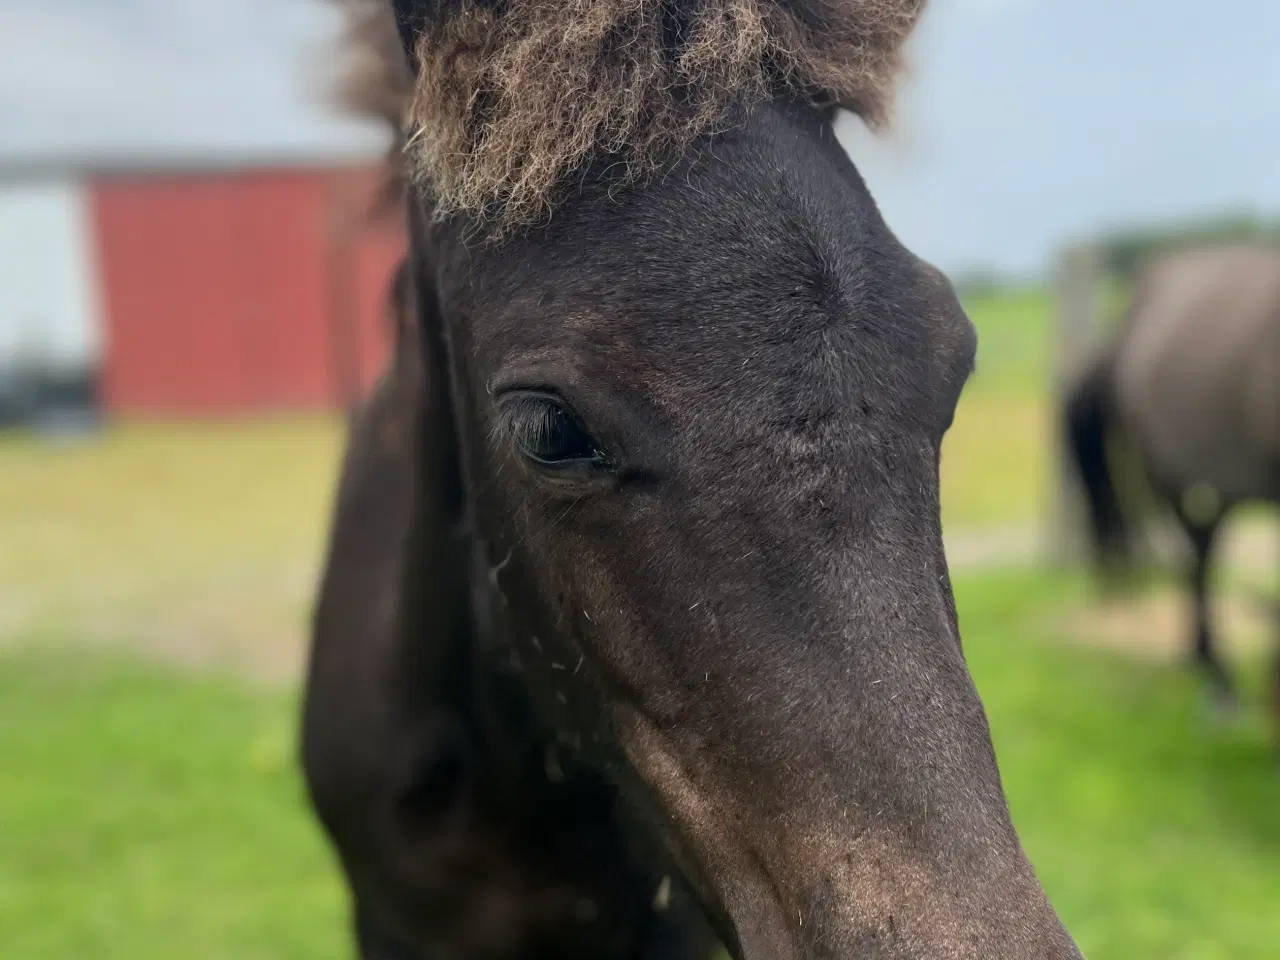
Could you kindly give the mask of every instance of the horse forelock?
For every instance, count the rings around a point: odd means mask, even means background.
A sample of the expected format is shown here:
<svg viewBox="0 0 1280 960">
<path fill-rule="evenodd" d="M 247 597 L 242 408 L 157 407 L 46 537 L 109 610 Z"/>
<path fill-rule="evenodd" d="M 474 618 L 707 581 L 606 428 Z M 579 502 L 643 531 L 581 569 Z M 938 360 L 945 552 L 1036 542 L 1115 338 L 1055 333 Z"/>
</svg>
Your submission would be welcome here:
<svg viewBox="0 0 1280 960">
<path fill-rule="evenodd" d="M 662 167 L 693 140 L 724 125 L 731 106 L 785 92 L 847 108 L 877 127 L 889 122 L 895 84 L 903 66 L 902 50 L 922 11 L 926 0 L 508 0 L 459 0 L 446 4 L 424 2 L 414 14 L 420 25 L 412 75 L 397 41 L 390 0 L 342 0 L 348 11 L 347 45 L 352 57 L 343 101 L 361 112 L 388 119 L 407 134 L 401 170 L 430 193 L 438 216 L 462 214 L 488 226 L 494 236 L 539 221 L 551 211 L 574 172 L 597 157 L 608 157 L 612 176 L 632 182 Z"/>
</svg>

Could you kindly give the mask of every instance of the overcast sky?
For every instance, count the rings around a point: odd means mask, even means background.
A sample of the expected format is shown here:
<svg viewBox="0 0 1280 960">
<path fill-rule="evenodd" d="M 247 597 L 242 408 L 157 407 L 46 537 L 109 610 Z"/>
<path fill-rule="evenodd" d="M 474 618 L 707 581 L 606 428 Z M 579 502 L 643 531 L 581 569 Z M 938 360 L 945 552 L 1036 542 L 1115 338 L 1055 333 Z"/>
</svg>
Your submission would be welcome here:
<svg viewBox="0 0 1280 960">
<path fill-rule="evenodd" d="M 842 131 L 890 222 L 914 249 L 952 271 L 987 264 L 1014 270 L 1036 270 L 1063 239 L 1118 221 L 1167 218 L 1230 209 L 1280 213 L 1280 0 L 934 0 L 913 46 L 914 74 L 906 89 L 897 133 L 887 141 L 873 141 L 853 122 Z M 0 0 L 0 155 L 167 152 L 270 155 L 371 149 L 377 135 L 333 118 L 317 102 L 333 15 L 320 0 Z"/>
</svg>

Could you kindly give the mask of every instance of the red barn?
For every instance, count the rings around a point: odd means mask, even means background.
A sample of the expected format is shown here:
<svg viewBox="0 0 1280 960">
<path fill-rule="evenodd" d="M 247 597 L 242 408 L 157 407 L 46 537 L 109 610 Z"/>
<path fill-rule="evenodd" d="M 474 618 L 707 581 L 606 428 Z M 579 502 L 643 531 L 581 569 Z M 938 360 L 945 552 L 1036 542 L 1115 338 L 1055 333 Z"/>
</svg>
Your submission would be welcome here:
<svg viewBox="0 0 1280 960">
<path fill-rule="evenodd" d="M 24 285 L 33 290 L 20 305 L 0 304 L 0 313 L 59 329 L 66 344 L 80 337 L 100 375 L 102 401 L 108 413 L 138 416 L 199 416 L 346 406 L 373 381 L 388 349 L 385 297 L 389 276 L 404 247 L 403 226 L 395 216 L 375 224 L 368 215 L 378 186 L 375 164 L 285 164 L 244 167 L 88 168 L 45 164 L 20 171 L 0 170 L 0 203 L 24 214 L 10 220 L 11 243 L 31 264 L 10 264 L 10 272 L 29 275 L 33 270 L 57 278 Z M 69 308 L 65 296 L 39 292 L 66 283 L 86 285 Z M 83 262 L 83 266 L 50 264 L 61 257 Z"/>
</svg>

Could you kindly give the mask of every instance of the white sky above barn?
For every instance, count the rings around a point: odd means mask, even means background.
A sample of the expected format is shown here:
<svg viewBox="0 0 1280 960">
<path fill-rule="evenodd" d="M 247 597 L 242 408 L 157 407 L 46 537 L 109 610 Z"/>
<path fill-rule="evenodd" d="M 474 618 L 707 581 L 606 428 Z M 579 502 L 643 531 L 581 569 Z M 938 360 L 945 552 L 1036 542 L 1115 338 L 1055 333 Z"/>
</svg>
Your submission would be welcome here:
<svg viewBox="0 0 1280 960">
<path fill-rule="evenodd" d="M 953 270 L 985 265 L 1028 271 L 1042 267 L 1061 240 L 1118 221 L 1171 218 L 1228 209 L 1280 213 L 1280 3 L 1271 0 L 961 0 L 934 0 L 914 46 L 915 67 L 894 137 L 875 142 L 851 122 L 842 131 L 891 224 L 916 251 Z M 267 157 L 371 151 L 380 143 L 378 132 L 337 119 L 318 103 L 329 37 L 337 19 L 321 0 L 0 0 L 0 159 L 54 155 Z"/>
</svg>

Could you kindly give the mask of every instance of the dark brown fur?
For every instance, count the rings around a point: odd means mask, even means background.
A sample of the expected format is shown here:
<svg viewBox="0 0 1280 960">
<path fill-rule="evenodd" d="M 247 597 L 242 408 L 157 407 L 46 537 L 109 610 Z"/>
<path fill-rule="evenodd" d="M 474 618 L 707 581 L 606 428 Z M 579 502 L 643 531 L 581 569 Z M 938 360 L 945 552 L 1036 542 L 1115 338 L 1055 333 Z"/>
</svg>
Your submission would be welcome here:
<svg viewBox="0 0 1280 960">
<path fill-rule="evenodd" d="M 1040 887 L 1009 819 L 983 710 L 965 666 L 939 526 L 938 456 L 975 352 L 974 334 L 945 278 L 898 243 L 831 129 L 830 100 L 871 107 L 774 57 L 754 59 L 775 42 L 741 26 L 766 9 L 814 29 L 854 4 L 742 2 L 732 22 L 745 52 L 723 62 L 748 66 L 741 84 L 719 68 L 674 85 L 676 114 L 643 110 L 622 143 L 596 136 L 534 195 L 557 204 L 549 223 L 511 231 L 505 186 L 481 209 L 440 208 L 439 183 L 418 181 L 408 198 L 413 325 L 422 373 L 410 448 L 378 448 L 380 430 L 361 420 L 353 435 L 317 617 L 305 726 L 307 781 L 347 872 L 366 958 L 493 960 L 664 960 L 707 957 L 707 922 L 740 960 L 1065 960 L 1079 956 Z M 485 63 L 431 59 L 460 16 L 580 17 L 568 35 L 591 38 L 625 8 L 639 48 L 619 58 L 584 57 L 598 84 L 581 104 L 616 103 L 617 69 L 651 62 L 645 15 L 668 17 L 662 69 L 683 69 L 695 26 L 722 2 L 573 3 L 395 0 L 403 51 L 418 53 L 417 77 L 441 70 L 462 91 L 509 59 L 507 46 L 484 47 Z M 876 48 L 838 29 L 840 63 L 876 63 Z M 644 146 L 670 115 L 684 117 L 666 149 Z M 569 63 L 554 44 L 533 75 Z M 460 170 L 486 146 L 482 139 L 451 161 Z M 527 107 L 536 116 L 546 101 L 535 86 Z M 623 89 L 654 104 L 644 83 Z"/>
<path fill-rule="evenodd" d="M 511 706 L 477 703 L 467 682 L 471 653 L 482 644 L 467 629 L 466 545 L 454 535 L 459 492 L 453 465 L 453 433 L 441 388 L 441 358 L 419 337 L 406 270 L 399 269 L 388 316 L 398 336 L 391 364 L 352 421 L 314 624 L 304 720 L 303 758 L 312 802 L 336 848 L 351 894 L 356 941 L 366 960 L 509 960 L 629 960 L 647 943 L 661 960 L 703 960 L 711 937 L 678 888 L 659 917 L 649 910 L 659 881 L 629 872 L 614 821 L 613 793 L 604 783 L 550 781 L 542 774 L 550 759 L 532 738 L 469 783 L 466 815 L 441 817 L 442 805 L 470 764 L 466 732 L 479 713 Z"/>
</svg>

